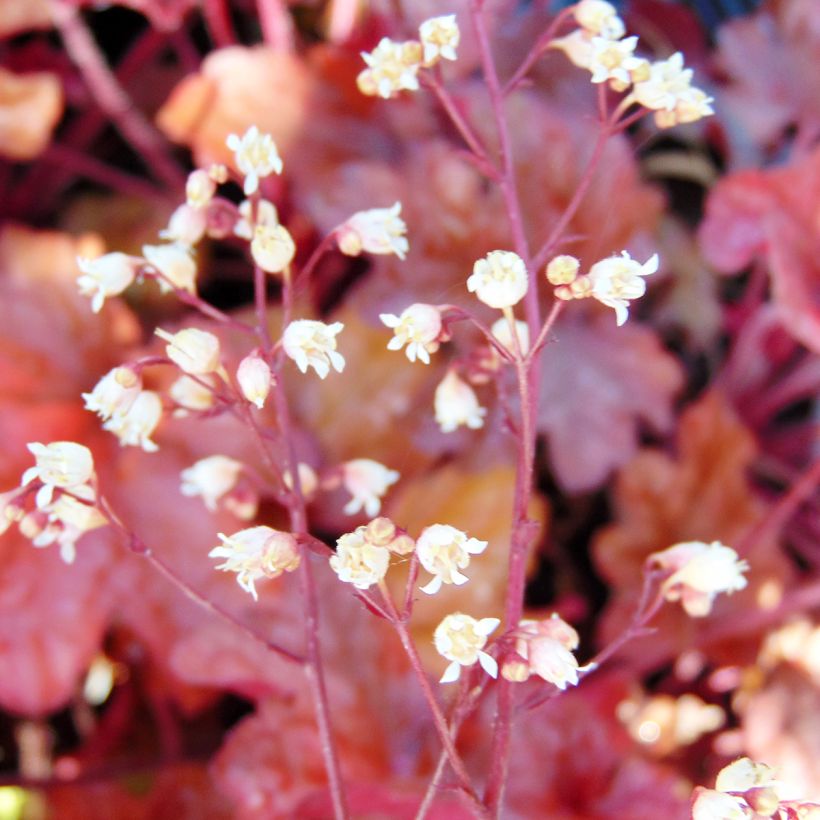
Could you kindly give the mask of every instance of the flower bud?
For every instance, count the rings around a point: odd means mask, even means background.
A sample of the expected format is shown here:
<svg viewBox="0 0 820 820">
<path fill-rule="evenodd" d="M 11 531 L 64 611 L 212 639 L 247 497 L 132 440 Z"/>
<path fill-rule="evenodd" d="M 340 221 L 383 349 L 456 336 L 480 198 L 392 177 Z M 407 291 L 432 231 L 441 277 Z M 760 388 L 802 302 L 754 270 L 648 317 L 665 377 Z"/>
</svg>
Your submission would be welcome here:
<svg viewBox="0 0 820 820">
<path fill-rule="evenodd" d="M 220 366 L 220 347 L 218 338 L 212 334 L 195 328 L 187 328 L 172 335 L 159 327 L 154 333 L 169 343 L 166 347 L 166 354 L 180 369 L 189 374 L 198 375 L 216 372 Z"/>
<path fill-rule="evenodd" d="M 262 357 L 254 353 L 242 358 L 237 371 L 237 378 L 243 396 L 258 408 L 262 408 L 270 390 L 272 377 L 270 368 Z"/>
</svg>

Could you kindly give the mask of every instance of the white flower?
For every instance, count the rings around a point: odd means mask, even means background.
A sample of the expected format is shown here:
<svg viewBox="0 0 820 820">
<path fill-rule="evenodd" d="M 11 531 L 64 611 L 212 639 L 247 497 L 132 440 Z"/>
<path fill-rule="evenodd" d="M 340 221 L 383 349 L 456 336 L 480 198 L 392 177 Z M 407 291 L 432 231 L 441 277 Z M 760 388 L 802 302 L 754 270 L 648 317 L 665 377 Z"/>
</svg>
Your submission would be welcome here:
<svg viewBox="0 0 820 820">
<path fill-rule="evenodd" d="M 35 456 L 36 465 L 26 470 L 21 478 L 21 487 L 39 479 L 43 486 L 38 490 L 36 497 L 36 506 L 42 509 L 52 502 L 54 488 L 68 490 L 77 495 L 87 498 L 90 490 L 87 484 L 94 474 L 93 458 L 89 449 L 83 445 L 69 441 L 58 441 L 46 445 L 35 442 L 27 444 L 27 449 Z"/>
<path fill-rule="evenodd" d="M 344 357 L 336 351 L 337 345 L 336 336 L 344 327 L 343 323 L 337 322 L 329 325 L 315 320 L 295 320 L 288 325 L 282 337 L 282 343 L 286 355 L 294 361 L 301 372 L 306 373 L 309 367 L 313 368 L 322 380 L 327 376 L 331 366 L 338 372 L 342 372 L 345 365 Z"/>
<path fill-rule="evenodd" d="M 173 289 L 185 290 L 192 294 L 196 294 L 196 263 L 191 255 L 190 248 L 184 244 L 176 242 L 157 246 L 148 245 L 142 247 L 142 252 L 147 262 L 161 274 L 157 281 L 162 292 L 167 292 Z"/>
<path fill-rule="evenodd" d="M 200 460 L 181 472 L 181 483 L 180 490 L 183 495 L 190 497 L 201 497 L 207 509 L 213 511 L 217 509 L 218 502 L 235 488 L 243 469 L 242 463 L 232 458 L 221 455 L 214 455 Z"/>
<path fill-rule="evenodd" d="M 697 87 L 690 87 L 689 89 L 681 92 L 678 96 L 677 102 L 673 111 L 663 110 L 656 110 L 654 116 L 655 123 L 660 128 L 668 128 L 680 124 L 691 123 L 715 113 L 711 105 L 714 99 Z"/>
<path fill-rule="evenodd" d="M 168 342 L 165 349 L 168 357 L 184 372 L 195 375 L 201 375 L 216 372 L 220 367 L 220 346 L 218 338 L 211 333 L 195 328 L 187 328 L 172 334 L 158 327 L 155 331 L 157 336 Z"/>
<path fill-rule="evenodd" d="M 351 256 L 358 256 L 364 251 L 375 254 L 394 254 L 401 259 L 405 258 L 410 246 L 406 237 L 407 226 L 400 216 L 402 205 L 397 201 L 391 208 L 380 208 L 357 212 L 336 229 L 335 233 L 338 245 L 342 253 Z"/>
<path fill-rule="evenodd" d="M 120 366 L 113 369 L 100 379 L 90 393 L 83 393 L 82 397 L 85 402 L 85 409 L 98 414 L 105 421 L 115 414 L 127 412 L 139 394 L 142 388 L 142 383 L 140 375 L 132 369 L 126 366 Z"/>
<path fill-rule="evenodd" d="M 680 99 L 691 90 L 692 69 L 684 68 L 683 55 L 678 51 L 666 60 L 652 62 L 649 67 L 649 77 L 645 80 L 635 84 L 632 93 L 636 101 L 641 105 L 652 110 L 659 110 L 674 111 Z"/>
<path fill-rule="evenodd" d="M 186 183 L 186 202 L 191 208 L 199 210 L 205 209 L 213 197 L 216 190 L 216 184 L 214 180 L 206 170 L 201 169 L 197 169 L 189 174 Z"/>
<path fill-rule="evenodd" d="M 270 368 L 266 361 L 259 354 L 253 353 L 242 359 L 237 370 L 237 380 L 244 397 L 258 408 L 262 408 L 271 388 L 272 376 Z"/>
<path fill-rule="evenodd" d="M 524 297 L 528 288 L 528 274 L 523 261 L 516 253 L 496 250 L 487 254 L 486 258 L 475 261 L 472 275 L 467 280 L 468 291 L 476 293 L 479 299 L 490 307 L 502 309 L 514 306 Z"/>
<path fill-rule="evenodd" d="M 626 88 L 632 81 L 630 72 L 639 68 L 644 61 L 633 54 L 638 41 L 638 37 L 634 36 L 615 41 L 601 37 L 592 37 L 592 51 L 588 68 L 592 73 L 591 82 L 596 84 L 612 80 L 619 84 L 618 88 Z"/>
<path fill-rule="evenodd" d="M 391 485 L 398 481 L 400 474 L 371 459 L 356 459 L 343 463 L 342 468 L 342 481 L 345 488 L 353 497 L 344 508 L 344 512 L 349 515 L 354 515 L 364 508 L 366 514 L 370 517 L 376 516 L 381 508 L 381 499 Z"/>
<path fill-rule="evenodd" d="M 408 307 L 398 316 L 391 314 L 380 314 L 379 317 L 383 324 L 394 330 L 394 336 L 387 345 L 388 350 L 399 350 L 407 344 L 406 355 L 412 363 L 417 359 L 426 364 L 430 363 L 429 353 L 435 353 L 439 347 L 438 339 L 442 329 L 441 315 L 439 309 L 432 305 L 417 303 Z"/>
<path fill-rule="evenodd" d="M 754 788 L 764 788 L 777 785 L 774 770 L 766 764 L 754 762 L 749 757 L 741 757 L 724 767 L 717 775 L 715 787 L 720 792 L 744 792 Z"/>
<path fill-rule="evenodd" d="M 502 317 L 491 325 L 491 332 L 494 338 L 506 349 L 514 356 L 516 355 L 516 345 L 511 330 L 510 324 L 506 317 Z M 516 320 L 514 324 L 515 328 L 515 332 L 522 355 L 526 355 L 529 349 L 529 329 L 525 321 Z"/>
<path fill-rule="evenodd" d="M 441 58 L 449 60 L 456 60 L 457 56 L 456 51 L 460 41 L 460 33 L 455 14 L 426 19 L 419 27 L 420 40 L 423 48 L 423 62 L 425 66 L 432 66 Z"/>
<path fill-rule="evenodd" d="M 254 599 L 258 599 L 255 582 L 265 577 L 275 578 L 286 572 L 292 572 L 298 568 L 301 558 L 296 540 L 291 534 L 273 529 L 267 526 L 257 526 L 239 531 L 229 536 L 219 533 L 222 544 L 209 551 L 209 557 L 227 559 L 215 568 L 237 573 L 237 581 L 241 588 L 250 593 Z"/>
<path fill-rule="evenodd" d="M 258 190 L 260 178 L 268 177 L 271 173 L 281 174 L 283 165 L 275 143 L 270 134 L 264 134 L 259 132 L 258 128 L 254 125 L 249 128 L 241 138 L 236 134 L 229 135 L 226 142 L 227 146 L 235 155 L 235 162 L 238 169 L 245 177 L 244 192 L 246 196 L 250 196 Z"/>
<path fill-rule="evenodd" d="M 572 651 L 577 648 L 579 641 L 577 632 L 557 615 L 553 614 L 551 618 L 542 621 L 522 620 L 516 631 L 516 653 L 527 662 L 527 675 L 520 676 L 517 680 L 525 680 L 529 673 L 535 674 L 563 690 L 569 685 L 578 685 L 579 664 Z"/>
<path fill-rule="evenodd" d="M 727 794 L 714 790 L 698 787 L 695 792 L 696 796 L 691 808 L 691 820 L 747 820 L 753 816 L 750 808 L 742 798 Z"/>
<path fill-rule="evenodd" d="M 582 29 L 578 29 L 563 37 L 554 39 L 550 42 L 549 47 L 563 51 L 572 63 L 579 68 L 590 69 L 593 54 L 592 35 Z"/>
<path fill-rule="evenodd" d="M 570 284 L 576 280 L 580 266 L 579 260 L 573 256 L 567 255 L 560 255 L 553 258 L 548 264 L 546 268 L 546 277 L 550 283 L 557 286 Z"/>
<path fill-rule="evenodd" d="M 477 429 L 483 426 L 486 409 L 480 406 L 476 394 L 468 384 L 458 377 L 454 371 L 449 371 L 436 388 L 434 399 L 435 418 L 443 433 L 454 432 L 459 426 L 464 425 L 471 429 Z"/>
<path fill-rule="evenodd" d="M 310 499 L 317 490 L 319 483 L 318 475 L 310 465 L 300 462 L 297 467 L 297 473 L 299 480 L 299 484 L 302 496 L 306 499 Z M 285 470 L 282 475 L 283 482 L 286 488 L 291 491 L 294 489 L 293 480 L 290 471 Z"/>
<path fill-rule="evenodd" d="M 48 514 L 48 523 L 32 540 L 33 545 L 38 548 L 49 546 L 55 542 L 59 544 L 61 559 L 67 564 L 73 563 L 76 556 L 76 543 L 83 534 L 106 525 L 108 521 L 102 513 L 95 506 L 84 503 L 71 495 L 62 494 L 42 511 Z"/>
<path fill-rule="evenodd" d="M 423 58 L 422 45 L 417 41 L 396 43 L 385 36 L 371 53 L 364 52 L 360 53 L 368 67 L 357 76 L 357 86 L 362 93 L 369 96 L 380 96 L 386 100 L 404 90 L 418 91 L 418 73 Z"/>
<path fill-rule="evenodd" d="M 274 227 L 279 224 L 278 213 L 274 204 L 268 200 L 260 198 L 256 203 L 255 218 L 254 220 L 254 202 L 250 200 L 243 200 L 239 207 L 240 218 L 236 222 L 233 229 L 235 235 L 249 241 L 253 239 L 255 227 L 260 225 Z"/>
<path fill-rule="evenodd" d="M 469 579 L 459 571 L 469 565 L 471 555 L 480 554 L 487 548 L 488 542 L 468 537 L 466 533 L 449 525 L 435 524 L 424 529 L 416 542 L 416 552 L 421 566 L 433 575 L 432 581 L 420 589 L 427 594 L 436 594 L 443 584 L 463 585 Z"/>
<path fill-rule="evenodd" d="M 207 375 L 199 376 L 197 380 L 186 375 L 182 375 L 169 387 L 169 397 L 179 406 L 174 412 L 174 416 L 179 417 L 187 416 L 189 411 L 204 411 L 209 409 L 213 406 L 215 401 L 214 390 L 207 387 L 215 388 L 215 379 Z"/>
<path fill-rule="evenodd" d="M 187 204 L 182 204 L 174 210 L 170 218 L 168 227 L 158 232 L 161 238 L 177 245 L 188 249 L 199 242 L 204 235 L 208 226 L 208 217 L 205 209 L 199 210 Z M 184 289 L 193 292 L 195 273 L 190 271 L 190 265 L 186 260 L 180 259 L 180 267 L 169 265 L 172 272 L 184 282 Z M 169 285 L 160 278 L 160 286 L 166 293 L 169 289 Z M 156 248 L 165 246 L 146 246 Z"/>
<path fill-rule="evenodd" d="M 623 251 L 621 256 L 614 256 L 598 262 L 591 267 L 587 280 L 591 285 L 591 295 L 601 303 L 615 309 L 617 326 L 623 325 L 628 317 L 628 301 L 641 297 L 645 293 L 646 285 L 643 277 L 653 274 L 658 270 L 659 260 L 656 253 L 643 265 L 632 259 L 627 251 Z"/>
<path fill-rule="evenodd" d="M 625 34 L 625 27 L 614 6 L 605 0 L 582 0 L 577 5 L 573 13 L 576 21 L 588 34 L 601 36 L 611 40 L 619 40 Z"/>
<path fill-rule="evenodd" d="M 142 390 L 126 413 L 113 415 L 102 427 L 116 436 L 122 446 L 139 446 L 146 452 L 155 452 L 159 449 L 157 444 L 151 440 L 151 436 L 160 422 L 163 410 L 161 398 L 156 392 L 148 390 Z"/>
<path fill-rule="evenodd" d="M 443 657 L 451 662 L 445 670 L 439 682 L 446 683 L 459 679 L 462 666 L 472 666 L 477 660 L 486 672 L 493 678 L 497 677 L 497 664 L 494 658 L 482 650 L 487 642 L 487 636 L 495 630 L 500 622 L 498 618 L 484 618 L 479 620 L 461 613 L 454 613 L 446 616 L 436 628 L 434 635 L 435 648 Z"/>
<path fill-rule="evenodd" d="M 664 580 L 661 589 L 667 601 L 679 601 L 691 617 L 701 617 L 709 614 L 716 595 L 723 592 L 729 593 L 742 589 L 748 584 L 743 574 L 749 567 L 746 561 L 740 559 L 734 550 L 716 541 L 709 544 L 696 541 L 680 543 L 649 556 L 649 562 L 660 569 L 670 571 L 671 575 Z"/>
<path fill-rule="evenodd" d="M 371 586 L 380 582 L 385 576 L 389 565 L 390 553 L 387 548 L 374 545 L 365 538 L 366 527 L 356 528 L 355 532 L 342 535 L 337 541 L 336 553 L 329 558 L 330 565 L 341 581 L 352 584 L 359 589 L 367 589 Z"/>
<path fill-rule="evenodd" d="M 255 264 L 268 273 L 281 273 L 286 269 L 295 256 L 296 246 L 288 230 L 283 226 L 278 224 L 273 226 L 262 224 L 257 224 L 254 230 L 254 235 L 251 245 L 251 253 Z"/>
<path fill-rule="evenodd" d="M 141 260 L 122 253 L 109 253 L 95 259 L 77 257 L 77 263 L 82 275 L 76 279 L 80 295 L 92 297 L 91 307 L 94 314 L 100 311 L 106 298 L 119 295 L 125 291 L 134 280 Z"/>
</svg>

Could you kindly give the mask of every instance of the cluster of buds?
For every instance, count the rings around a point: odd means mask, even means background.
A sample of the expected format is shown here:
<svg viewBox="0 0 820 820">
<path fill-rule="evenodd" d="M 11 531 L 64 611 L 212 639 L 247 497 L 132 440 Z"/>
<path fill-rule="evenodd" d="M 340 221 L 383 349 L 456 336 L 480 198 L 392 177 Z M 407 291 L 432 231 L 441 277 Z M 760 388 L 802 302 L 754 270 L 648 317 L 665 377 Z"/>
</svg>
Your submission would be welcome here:
<svg viewBox="0 0 820 820">
<path fill-rule="evenodd" d="M 720 593 L 730 594 L 746 587 L 747 581 L 743 573 L 750 568 L 748 563 L 740 558 L 733 549 L 716 541 L 709 544 L 696 541 L 680 543 L 649 556 L 647 562 L 648 568 L 667 574 L 661 585 L 661 592 L 667 601 L 679 601 L 690 617 L 703 617 L 710 614 L 715 597 Z"/>
<path fill-rule="evenodd" d="M 92 454 L 85 446 L 71 441 L 59 441 L 48 444 L 30 443 L 26 446 L 35 457 L 35 465 L 24 471 L 19 488 L 0 495 L 0 535 L 16 522 L 23 536 L 30 539 L 35 547 L 45 547 L 55 543 L 59 545 L 61 559 L 66 563 L 72 563 L 76 555 L 76 542 L 85 533 L 106 525 L 108 521 L 97 506 L 93 484 L 95 473 Z M 34 509 L 26 511 L 26 501 L 34 492 Z"/>
<path fill-rule="evenodd" d="M 768 765 L 755 762 L 747 757 L 741 757 L 725 767 L 718 773 L 714 789 L 696 788 L 692 797 L 692 820 L 716 820 L 720 818 L 743 820 L 747 818 L 776 818 L 780 820 L 818 820 L 820 816 L 820 804 L 781 799 L 782 786 L 775 778 L 775 773 Z"/>
<path fill-rule="evenodd" d="M 208 510 L 215 511 L 221 506 L 243 520 L 250 520 L 256 515 L 258 504 L 258 497 L 255 491 L 245 483 L 240 482 L 245 466 L 237 460 L 223 455 L 214 455 L 200 460 L 180 473 L 181 482 L 180 490 L 183 495 L 190 497 L 200 497 Z"/>
<path fill-rule="evenodd" d="M 615 92 L 626 92 L 631 88 L 630 94 L 621 104 L 624 109 L 634 103 L 653 111 L 656 124 L 662 128 L 696 121 L 713 113 L 711 106 L 712 99 L 700 89 L 691 85 L 692 70 L 684 68 L 682 55 L 678 52 L 666 60 L 651 62 L 634 54 L 638 41 L 638 37 L 624 37 L 625 27 L 614 6 L 605 0 L 582 0 L 575 7 L 573 15 L 579 27 L 568 35 L 551 41 L 551 47 L 562 50 L 575 65 L 590 71 L 592 83 L 608 83 Z"/>
<path fill-rule="evenodd" d="M 575 629 L 554 613 L 549 619 L 538 621 L 525 619 L 520 621 L 515 633 L 515 655 L 504 661 L 501 672 L 502 676 L 509 681 L 518 682 L 526 681 L 531 675 L 535 675 L 563 690 L 569 685 L 577 685 L 579 680 L 579 671 L 585 671 L 588 667 L 580 668 L 573 653 L 579 645 L 579 638 Z"/>
<path fill-rule="evenodd" d="M 389 566 L 391 554 L 404 556 L 412 552 L 415 547 L 415 541 L 404 531 L 399 529 L 388 518 L 376 518 L 368 524 L 358 527 L 355 531 L 342 535 L 337 541 L 336 551 L 329 559 L 330 566 L 342 582 L 353 584 L 357 589 L 365 590 L 383 581 Z"/>
<path fill-rule="evenodd" d="M 546 270 L 546 278 L 555 288 L 555 297 L 564 300 L 582 299 L 590 297 L 615 310 L 617 326 L 623 325 L 628 318 L 629 302 L 644 295 L 646 288 L 645 277 L 654 274 L 659 268 L 658 254 L 653 254 L 644 264 L 632 259 L 628 251 L 623 251 L 620 256 L 613 256 L 596 262 L 584 276 L 579 276 L 580 263 L 576 258 L 566 255 L 557 256 L 548 263 Z"/>
<path fill-rule="evenodd" d="M 367 66 L 357 77 L 358 89 L 367 96 L 378 96 L 388 100 L 404 90 L 415 91 L 420 87 L 418 77 L 420 69 L 434 67 L 441 59 L 456 60 L 456 50 L 460 41 L 460 32 L 454 14 L 429 19 L 423 22 L 419 29 L 419 39 L 398 43 L 386 37 L 381 40 L 372 52 L 362 52 L 362 57 Z"/>
</svg>

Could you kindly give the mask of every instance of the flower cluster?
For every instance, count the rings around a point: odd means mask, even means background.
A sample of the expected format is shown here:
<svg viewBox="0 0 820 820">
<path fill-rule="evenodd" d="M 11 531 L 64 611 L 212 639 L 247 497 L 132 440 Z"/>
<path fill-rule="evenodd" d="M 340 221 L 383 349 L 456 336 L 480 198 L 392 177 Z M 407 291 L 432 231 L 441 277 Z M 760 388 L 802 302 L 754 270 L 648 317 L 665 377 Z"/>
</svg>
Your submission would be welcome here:
<svg viewBox="0 0 820 820">
<path fill-rule="evenodd" d="M 647 562 L 649 566 L 669 574 L 662 583 L 661 592 L 668 601 L 680 601 L 687 614 L 693 617 L 703 617 L 710 613 L 716 595 L 720 593 L 731 593 L 746 587 L 747 581 L 743 573 L 750 568 L 747 562 L 740 559 L 734 550 L 716 541 L 709 544 L 696 541 L 680 543 L 649 556 Z"/>
<path fill-rule="evenodd" d="M 460 41 L 460 32 L 454 14 L 424 20 L 419 29 L 419 39 L 398 43 L 386 37 L 381 40 L 372 52 L 362 52 L 362 57 L 367 66 L 357 77 L 358 89 L 367 96 L 379 96 L 385 99 L 393 97 L 403 90 L 416 91 L 419 87 L 418 76 L 420 69 L 432 67 L 442 59 L 453 60 L 457 58 L 456 50 Z"/>
<path fill-rule="evenodd" d="M 567 35 L 551 41 L 551 47 L 562 50 L 575 65 L 590 71 L 593 84 L 608 82 L 613 91 L 622 92 L 632 89 L 621 105 L 625 109 L 631 104 L 637 104 L 655 112 L 655 121 L 659 128 L 667 128 L 682 123 L 694 122 L 713 113 L 711 106 L 712 98 L 700 89 L 691 85 L 692 70 L 684 68 L 682 55 L 676 52 L 669 59 L 651 62 L 634 54 L 638 41 L 637 37 L 624 37 L 625 27 L 614 6 L 604 0 L 580 0 L 573 13 L 579 28 Z"/>
</svg>

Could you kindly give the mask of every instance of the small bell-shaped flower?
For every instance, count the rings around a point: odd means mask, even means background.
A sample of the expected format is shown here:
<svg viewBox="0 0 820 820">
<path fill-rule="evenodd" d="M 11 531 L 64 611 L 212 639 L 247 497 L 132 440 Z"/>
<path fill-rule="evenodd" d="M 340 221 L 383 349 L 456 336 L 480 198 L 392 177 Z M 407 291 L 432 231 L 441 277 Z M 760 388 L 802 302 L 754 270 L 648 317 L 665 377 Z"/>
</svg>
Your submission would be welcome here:
<svg viewBox="0 0 820 820">
<path fill-rule="evenodd" d="M 372 53 L 362 52 L 361 55 L 368 67 L 357 76 L 357 85 L 360 92 L 368 96 L 379 96 L 386 99 L 396 96 L 402 90 L 418 91 L 418 72 L 422 65 L 423 53 L 422 45 L 419 41 L 395 42 L 384 36 Z"/>
<path fill-rule="evenodd" d="M 88 484 L 94 474 L 94 465 L 91 451 L 83 445 L 69 441 L 58 441 L 46 445 L 36 442 L 27 444 L 27 449 L 35 456 L 36 464 L 24 472 L 21 481 L 21 486 L 25 486 L 35 480 L 43 483 L 36 495 L 36 504 L 38 508 L 44 508 L 51 503 L 55 489 L 67 490 L 87 499 L 91 490 Z"/>
<path fill-rule="evenodd" d="M 266 399 L 270 391 L 273 377 L 269 365 L 258 353 L 252 353 L 242 359 L 237 370 L 237 379 L 243 396 L 259 409 L 263 408 Z"/>
<path fill-rule="evenodd" d="M 391 208 L 380 208 L 357 212 L 334 231 L 340 251 L 348 256 L 358 256 L 364 251 L 369 253 L 386 255 L 394 254 L 403 260 L 410 248 L 406 236 L 407 226 L 400 216 L 402 205 L 397 201 Z"/>
<path fill-rule="evenodd" d="M 419 360 L 426 364 L 430 363 L 430 354 L 438 351 L 442 325 L 441 314 L 438 308 L 432 305 L 417 303 L 408 307 L 399 316 L 384 313 L 379 316 L 381 322 L 394 331 L 394 336 L 387 345 L 388 350 L 400 350 L 406 345 L 406 356 L 412 362 Z"/>
<path fill-rule="evenodd" d="M 455 14 L 426 19 L 419 27 L 419 33 L 423 51 L 423 63 L 426 68 L 437 63 L 440 59 L 457 60 L 456 50 L 460 41 L 460 33 Z"/>
<path fill-rule="evenodd" d="M 206 508 L 212 511 L 216 510 L 220 501 L 236 487 L 243 469 L 243 464 L 235 459 L 221 455 L 214 455 L 200 460 L 180 473 L 181 481 L 180 490 L 183 495 L 190 497 L 201 497 Z"/>
<path fill-rule="evenodd" d="M 166 354 L 183 372 L 195 375 L 202 375 L 217 372 L 220 368 L 220 356 L 221 352 L 218 338 L 214 334 L 195 328 L 187 328 L 172 334 L 158 327 L 155 331 L 157 336 L 168 342 L 166 349 Z"/>
<path fill-rule="evenodd" d="M 434 594 L 441 589 L 442 584 L 463 585 L 469 580 L 460 572 L 470 564 L 470 556 L 480 554 L 486 549 L 488 542 L 468 537 L 466 533 L 449 525 L 435 524 L 424 529 L 416 541 L 416 553 L 423 568 L 433 575 L 431 581 L 420 589 L 427 594 Z"/>
<path fill-rule="evenodd" d="M 138 396 L 142 388 L 142 381 L 139 373 L 127 366 L 120 366 L 111 370 L 98 382 L 90 393 L 83 393 L 82 397 L 85 402 L 85 409 L 98 414 L 105 421 L 115 414 L 122 414 L 128 411 Z"/>
<path fill-rule="evenodd" d="M 254 230 L 253 239 L 251 243 L 251 252 L 254 262 L 265 272 L 275 274 L 282 273 L 291 264 L 296 252 L 296 246 L 290 234 L 286 228 L 279 224 L 271 226 L 263 224 L 257 224 Z"/>
<path fill-rule="evenodd" d="M 342 482 L 345 489 L 351 494 L 352 498 L 344 507 L 344 512 L 348 515 L 353 515 L 364 509 L 365 513 L 370 517 L 377 515 L 381 508 L 381 500 L 391 485 L 398 481 L 400 474 L 371 459 L 356 459 L 343 463 L 342 468 Z"/>
<path fill-rule="evenodd" d="M 196 294 L 196 280 L 197 268 L 189 246 L 180 242 L 174 242 L 167 244 L 154 246 L 150 245 L 143 246 L 142 253 L 149 265 L 155 269 L 160 275 L 157 279 L 161 292 L 167 292 L 173 289 L 183 290 L 192 294 Z"/>
<path fill-rule="evenodd" d="M 136 277 L 141 259 L 117 252 L 103 255 L 93 260 L 81 257 L 77 257 L 77 264 L 82 274 L 77 278 L 77 285 L 81 295 L 91 297 L 91 308 L 95 314 L 101 310 L 106 298 L 119 295 L 130 286 Z"/>
<path fill-rule="evenodd" d="M 499 309 L 510 308 L 519 302 L 528 290 L 528 274 L 523 260 L 516 253 L 497 250 L 488 253 L 486 257 L 475 262 L 472 275 L 467 280 L 467 290 L 475 293 L 479 300 L 491 307 Z"/>
<path fill-rule="evenodd" d="M 500 622 L 498 618 L 485 618 L 478 620 L 470 616 L 458 612 L 446 616 L 435 629 L 434 636 L 434 644 L 437 652 L 450 662 L 440 680 L 443 684 L 459 679 L 462 667 L 472 666 L 478 661 L 487 674 L 495 679 L 498 671 L 497 663 L 493 657 L 483 650 L 487 643 L 488 636 L 497 628 Z"/>
<path fill-rule="evenodd" d="M 437 387 L 434 396 L 435 419 L 444 433 L 454 432 L 459 426 L 464 425 L 471 429 L 477 429 L 483 426 L 486 409 L 480 406 L 476 394 L 468 384 L 458 377 L 451 369 Z"/>
<path fill-rule="evenodd" d="M 315 320 L 295 320 L 288 325 L 283 335 L 282 344 L 286 355 L 294 361 L 301 372 L 306 373 L 311 366 L 322 380 L 327 376 L 331 366 L 338 372 L 342 372 L 345 365 L 344 357 L 337 352 L 336 336 L 344 327 L 343 323 L 337 322 L 329 325 Z"/>
<path fill-rule="evenodd" d="M 116 436 L 122 446 L 138 446 L 146 452 L 156 452 L 159 448 L 151 437 L 161 420 L 163 412 L 162 400 L 156 392 L 148 390 L 142 390 L 126 413 L 113 415 L 102 427 Z"/>
<path fill-rule="evenodd" d="M 254 125 L 249 128 L 242 137 L 236 134 L 229 135 L 226 142 L 228 148 L 234 152 L 236 167 L 245 176 L 244 187 L 245 196 L 250 196 L 258 190 L 260 179 L 264 178 L 273 173 L 282 174 L 283 164 L 274 141 L 270 134 L 263 133 Z"/>
<path fill-rule="evenodd" d="M 336 552 L 329 560 L 331 568 L 343 582 L 349 583 L 359 589 L 365 590 L 384 579 L 389 565 L 390 552 L 386 547 L 374 545 L 366 537 L 366 528 L 362 526 L 357 528 L 353 533 L 344 534 L 338 539 Z"/>
</svg>

